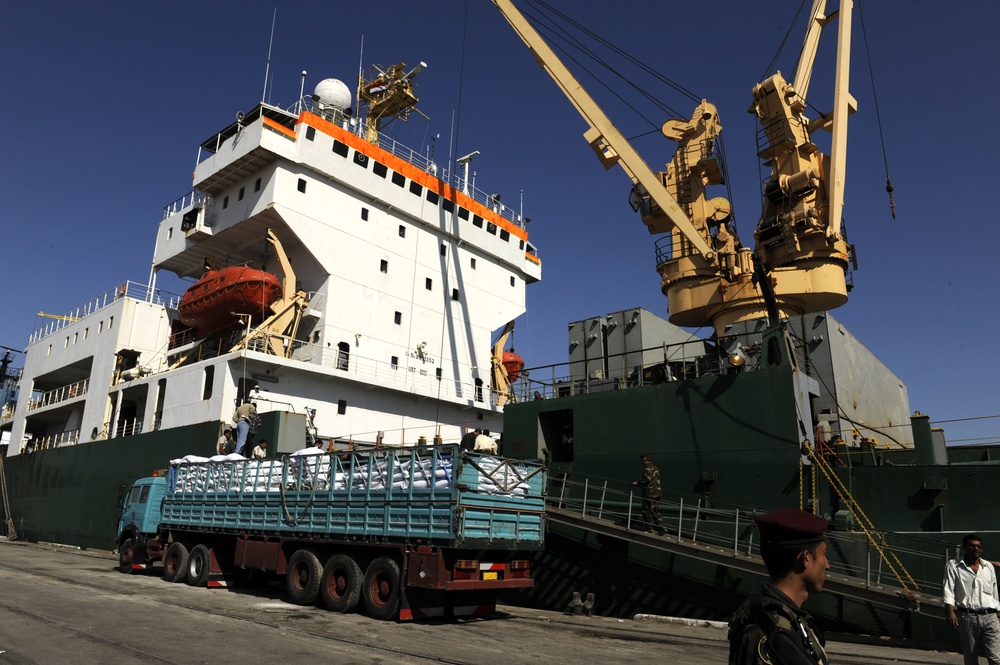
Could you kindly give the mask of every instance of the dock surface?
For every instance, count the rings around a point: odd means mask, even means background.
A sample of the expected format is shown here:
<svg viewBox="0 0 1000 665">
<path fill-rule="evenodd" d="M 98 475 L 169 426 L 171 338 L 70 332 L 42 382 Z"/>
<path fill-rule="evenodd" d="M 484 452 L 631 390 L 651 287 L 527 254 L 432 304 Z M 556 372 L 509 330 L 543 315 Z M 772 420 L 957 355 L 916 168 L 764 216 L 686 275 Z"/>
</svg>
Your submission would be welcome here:
<svg viewBox="0 0 1000 665">
<path fill-rule="evenodd" d="M 470 620 L 396 623 L 373 620 L 362 614 L 333 614 L 320 607 L 294 605 L 286 601 L 283 585 L 264 584 L 236 589 L 209 589 L 166 583 L 157 575 L 123 575 L 116 570 L 117 558 L 108 552 L 0 540 L 0 663 L 151 664 L 286 662 L 293 655 L 296 662 L 497 664 L 502 663 L 667 663 L 686 665 L 727 662 L 728 645 L 722 624 L 651 617 L 640 619 L 578 616 L 502 605 L 496 617 Z M 894 645 L 831 641 L 827 647 L 834 665 L 893 663 L 963 663 L 958 653 L 906 648 Z"/>
</svg>

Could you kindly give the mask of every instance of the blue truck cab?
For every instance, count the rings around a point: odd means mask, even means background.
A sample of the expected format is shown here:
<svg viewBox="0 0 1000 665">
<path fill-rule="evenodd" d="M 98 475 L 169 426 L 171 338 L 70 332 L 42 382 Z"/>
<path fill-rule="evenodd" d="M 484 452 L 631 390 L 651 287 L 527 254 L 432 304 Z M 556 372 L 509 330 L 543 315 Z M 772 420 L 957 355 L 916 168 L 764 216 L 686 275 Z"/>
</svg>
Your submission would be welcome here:
<svg viewBox="0 0 1000 665">
<path fill-rule="evenodd" d="M 123 495 L 116 544 L 119 555 L 119 570 L 124 573 L 130 573 L 135 569 L 144 569 L 149 543 L 155 539 L 162 515 L 163 503 L 167 489 L 167 480 L 162 475 L 138 479 Z"/>
</svg>

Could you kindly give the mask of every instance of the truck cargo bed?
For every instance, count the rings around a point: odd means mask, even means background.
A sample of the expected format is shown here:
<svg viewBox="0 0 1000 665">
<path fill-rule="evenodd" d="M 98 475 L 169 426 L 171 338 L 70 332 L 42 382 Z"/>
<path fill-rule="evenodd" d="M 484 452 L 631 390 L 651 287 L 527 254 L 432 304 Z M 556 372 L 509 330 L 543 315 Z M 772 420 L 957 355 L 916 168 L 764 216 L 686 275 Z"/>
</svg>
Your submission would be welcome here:
<svg viewBox="0 0 1000 665">
<path fill-rule="evenodd" d="M 539 464 L 477 454 L 452 445 L 423 448 L 384 448 L 368 452 L 326 453 L 312 448 L 275 460 L 176 461 L 170 465 L 161 523 L 171 529 L 345 540 L 376 543 L 415 544 L 470 548 L 535 550 L 544 546 L 544 468 Z"/>
</svg>

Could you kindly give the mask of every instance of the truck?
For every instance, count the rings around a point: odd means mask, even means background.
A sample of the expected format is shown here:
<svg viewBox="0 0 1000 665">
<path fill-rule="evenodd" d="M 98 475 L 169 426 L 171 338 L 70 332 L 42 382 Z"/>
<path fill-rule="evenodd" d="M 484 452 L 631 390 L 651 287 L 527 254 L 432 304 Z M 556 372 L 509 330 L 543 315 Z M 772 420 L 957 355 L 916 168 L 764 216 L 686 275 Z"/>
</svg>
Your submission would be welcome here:
<svg viewBox="0 0 1000 665">
<path fill-rule="evenodd" d="M 312 447 L 277 459 L 248 460 L 237 455 L 173 460 L 165 471 L 136 481 L 124 495 L 116 542 L 121 572 L 149 571 L 160 561 L 164 580 L 200 587 L 230 586 L 255 576 L 283 577 L 290 601 L 305 605 L 320 600 L 329 611 L 350 612 L 362 606 L 369 616 L 385 621 L 494 613 L 498 591 L 533 587 L 529 555 L 545 547 L 545 467 L 540 463 L 474 453 L 453 445 L 335 452 Z"/>
</svg>

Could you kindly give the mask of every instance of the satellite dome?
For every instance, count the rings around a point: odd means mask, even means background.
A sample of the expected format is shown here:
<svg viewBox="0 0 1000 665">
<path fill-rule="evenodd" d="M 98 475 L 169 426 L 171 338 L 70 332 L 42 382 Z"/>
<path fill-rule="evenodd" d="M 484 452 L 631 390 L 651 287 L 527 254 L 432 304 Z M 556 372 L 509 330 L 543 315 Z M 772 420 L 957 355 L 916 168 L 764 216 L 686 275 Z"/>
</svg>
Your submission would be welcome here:
<svg viewBox="0 0 1000 665">
<path fill-rule="evenodd" d="M 332 107 L 342 111 L 347 109 L 351 106 L 352 96 L 350 90 L 340 79 L 329 78 L 321 81 L 317 84 L 314 90 L 313 98 L 320 103 L 327 107 Z"/>
</svg>

